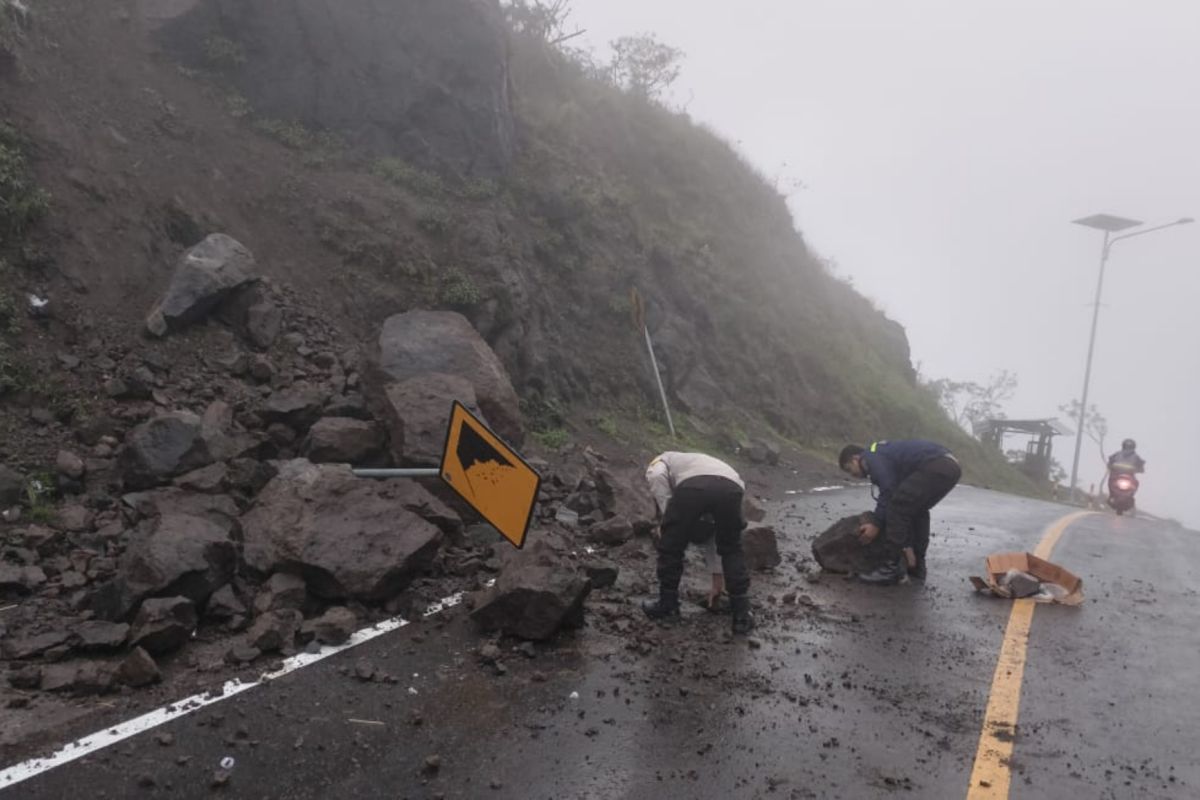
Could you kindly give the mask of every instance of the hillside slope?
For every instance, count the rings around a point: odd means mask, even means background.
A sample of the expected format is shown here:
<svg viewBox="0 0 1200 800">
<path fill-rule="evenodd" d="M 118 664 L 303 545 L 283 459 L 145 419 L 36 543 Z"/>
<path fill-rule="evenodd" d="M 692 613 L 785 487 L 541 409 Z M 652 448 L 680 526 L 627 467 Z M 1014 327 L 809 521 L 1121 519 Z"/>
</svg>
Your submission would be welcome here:
<svg viewBox="0 0 1200 800">
<path fill-rule="evenodd" d="M 223 0 L 107 3 L 41 0 L 24 26 L 7 19 L 0 61 L 0 113 L 23 137 L 33 173 L 53 198 L 45 220 L 25 234 L 5 238 L 9 292 L 49 297 L 55 314 L 47 323 L 19 319 L 8 342 L 28 375 L 52 372 L 63 343 L 96 340 L 136 347 L 146 312 L 165 286 L 177 255 L 212 231 L 227 232 L 253 249 L 263 273 L 295 293 L 330 326 L 364 342 L 390 313 L 418 308 L 450 308 L 465 313 L 510 371 L 531 427 L 552 444 L 592 426 L 642 451 L 663 443 L 643 342 L 631 325 L 631 289 L 646 297 L 648 320 L 688 444 L 725 448 L 753 437 L 779 437 L 824 455 L 849 438 L 926 436 L 946 441 L 965 458 L 970 480 L 1025 491 L 1034 488 L 951 424 L 917 383 L 903 329 L 823 269 L 795 228 L 785 202 L 726 142 L 682 115 L 621 91 L 542 43 L 509 32 L 495 1 L 274 0 L 254 5 Z M 67 392 L 96 393 L 97 387 L 40 381 L 19 386 L 2 400 L 10 413 Z M 9 454 L 29 462 L 33 451 Z"/>
</svg>

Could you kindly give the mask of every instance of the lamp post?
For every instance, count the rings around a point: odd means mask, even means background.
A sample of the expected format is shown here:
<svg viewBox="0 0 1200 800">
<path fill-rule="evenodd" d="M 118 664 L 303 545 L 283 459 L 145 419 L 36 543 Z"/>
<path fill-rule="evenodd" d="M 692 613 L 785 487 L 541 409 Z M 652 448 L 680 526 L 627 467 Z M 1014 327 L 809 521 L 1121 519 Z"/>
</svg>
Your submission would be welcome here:
<svg viewBox="0 0 1200 800">
<path fill-rule="evenodd" d="M 1118 241 L 1180 225 L 1195 222 L 1191 217 L 1181 218 L 1173 222 L 1139 230 L 1117 236 L 1112 234 L 1145 224 L 1140 221 L 1103 214 L 1098 214 L 1073 221 L 1073 223 L 1104 231 L 1104 236 L 1091 327 L 1084 379 L 1077 419 L 1077 428 L 1071 476 L 1070 491 L 1071 502 L 1075 502 L 1078 473 L 1082 443 L 1085 433 L 1084 429 L 1097 326 L 1106 265 L 1113 245 Z"/>
</svg>

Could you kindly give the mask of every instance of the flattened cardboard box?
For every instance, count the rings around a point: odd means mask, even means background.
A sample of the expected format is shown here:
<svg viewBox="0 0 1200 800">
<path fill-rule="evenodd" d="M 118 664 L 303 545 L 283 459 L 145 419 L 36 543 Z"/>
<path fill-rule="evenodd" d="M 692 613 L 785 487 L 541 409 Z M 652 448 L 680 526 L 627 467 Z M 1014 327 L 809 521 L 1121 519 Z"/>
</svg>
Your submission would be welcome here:
<svg viewBox="0 0 1200 800">
<path fill-rule="evenodd" d="M 987 557 L 987 579 L 974 576 L 970 578 L 977 591 L 989 591 L 997 597 L 1009 598 L 1009 594 L 998 582 L 1012 568 L 1032 575 L 1043 583 L 1057 584 L 1067 591 L 1066 597 L 1055 599 L 1043 599 L 1039 602 L 1053 602 L 1074 606 L 1083 603 L 1082 579 L 1060 566 L 1025 552 L 994 553 Z"/>
</svg>

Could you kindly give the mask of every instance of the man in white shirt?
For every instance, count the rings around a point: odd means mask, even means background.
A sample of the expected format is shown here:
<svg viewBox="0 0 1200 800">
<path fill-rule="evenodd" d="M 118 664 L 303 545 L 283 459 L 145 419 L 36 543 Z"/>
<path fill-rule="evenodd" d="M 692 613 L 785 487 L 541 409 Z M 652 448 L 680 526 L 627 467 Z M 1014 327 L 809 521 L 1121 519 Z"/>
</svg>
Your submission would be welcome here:
<svg viewBox="0 0 1200 800">
<path fill-rule="evenodd" d="M 664 452 L 651 462 L 645 474 L 661 517 L 657 569 L 660 595 L 658 601 L 643 603 L 643 610 L 651 619 L 673 621 L 679 618 L 679 587 L 683 573 L 685 552 L 692 532 L 704 514 L 710 514 L 715 522 L 715 545 L 721 560 L 733 618 L 732 627 L 734 634 L 746 635 L 754 626 L 748 593 L 750 581 L 742 548 L 741 535 L 746 524 L 742 514 L 744 483 L 735 470 L 720 460 L 701 453 Z"/>
</svg>

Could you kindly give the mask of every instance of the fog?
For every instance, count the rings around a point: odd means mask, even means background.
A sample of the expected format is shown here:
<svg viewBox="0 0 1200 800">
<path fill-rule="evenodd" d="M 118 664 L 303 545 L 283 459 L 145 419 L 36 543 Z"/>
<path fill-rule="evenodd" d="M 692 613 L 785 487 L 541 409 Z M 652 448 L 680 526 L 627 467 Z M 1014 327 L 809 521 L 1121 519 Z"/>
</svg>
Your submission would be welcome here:
<svg viewBox="0 0 1200 800">
<path fill-rule="evenodd" d="M 906 328 L 923 376 L 981 381 L 1003 368 L 1018 373 L 1020 388 L 1004 410 L 1010 418 L 1062 417 L 1057 406 L 1080 396 L 1102 234 L 1070 222 L 1101 211 L 1157 224 L 1200 213 L 1200 4 L 1190 0 L 1101 0 L 1046 2 L 755 0 L 737 3 L 684 0 L 574 0 L 573 22 L 588 31 L 579 41 L 603 59 L 609 41 L 623 34 L 649 32 L 686 52 L 684 68 L 670 99 L 732 141 L 789 196 L 798 226 L 818 254 L 836 261 L 840 272 Z M 1200 505 L 1192 497 L 1191 453 L 1200 443 L 1196 398 L 1200 383 L 1196 310 L 1200 300 L 1200 224 L 1179 226 L 1114 245 L 1101 307 L 1090 399 L 1109 420 L 1108 452 L 1134 436 L 1148 465 L 1138 503 L 1147 511 L 1172 516 L 1200 529 Z M 1104 470 L 1097 447 L 1088 440 L 1079 474 L 1082 487 L 1100 481 Z M 1073 439 L 1058 438 L 1054 455 L 1070 470 Z"/>
</svg>

